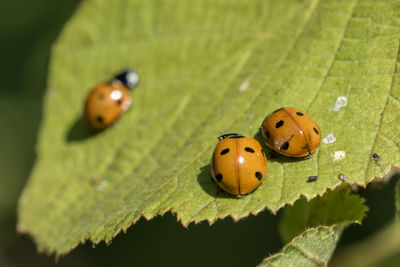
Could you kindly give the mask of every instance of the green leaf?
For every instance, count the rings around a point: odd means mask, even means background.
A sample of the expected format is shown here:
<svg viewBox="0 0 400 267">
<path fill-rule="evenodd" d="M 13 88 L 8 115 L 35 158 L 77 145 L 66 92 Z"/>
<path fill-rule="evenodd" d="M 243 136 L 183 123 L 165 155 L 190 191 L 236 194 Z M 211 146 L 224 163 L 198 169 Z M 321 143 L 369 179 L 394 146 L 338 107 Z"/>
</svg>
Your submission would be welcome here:
<svg viewBox="0 0 400 267">
<path fill-rule="evenodd" d="M 284 242 L 288 242 L 296 236 L 308 228 L 315 227 L 322 225 L 333 225 L 341 223 L 360 223 L 368 208 L 363 205 L 364 200 L 356 195 L 350 195 L 349 187 L 336 190 L 328 192 L 322 197 L 315 198 L 309 202 L 303 197 L 299 200 L 295 202 L 294 206 L 286 207 L 283 217 L 280 224 L 280 231 Z"/>
<path fill-rule="evenodd" d="M 308 204 L 304 198 L 299 200 L 291 207 L 286 208 L 280 227 L 281 233 L 285 242 L 290 241 L 281 252 L 266 258 L 260 266 L 326 266 L 332 255 L 338 241 L 343 231 L 348 224 L 361 222 L 368 208 L 363 204 L 365 200 L 358 196 L 350 194 L 349 188 L 340 188 L 326 193 L 323 197 L 314 198 Z"/>
<path fill-rule="evenodd" d="M 400 228 L 398 223 L 392 221 L 375 233 L 369 237 L 359 242 L 347 246 L 339 250 L 332 260 L 332 266 L 344 267 L 361 266 L 383 266 L 382 262 L 389 259 L 395 255 L 400 253 Z M 397 266 L 395 263 L 388 266 Z"/>
<path fill-rule="evenodd" d="M 397 213 L 396 214 L 396 219 L 399 220 L 400 220 L 400 179 L 399 179 L 396 184 L 395 191 L 395 204 Z"/>
<path fill-rule="evenodd" d="M 396 261 L 399 261 L 400 249 L 400 233 L 399 214 L 400 208 L 399 203 L 400 193 L 400 177 L 399 172 L 395 173 L 391 179 L 397 180 L 396 182 L 395 191 L 396 217 L 385 225 L 380 229 L 369 236 L 356 243 L 352 243 L 340 249 L 333 258 L 330 264 L 332 266 L 344 267 L 361 266 L 397 266 Z M 389 186 L 390 184 L 385 185 Z"/>
<path fill-rule="evenodd" d="M 327 226 L 320 226 L 308 229 L 304 232 L 292 240 L 289 244 L 284 247 L 283 251 L 265 259 L 259 266 L 326 266 L 334 251 L 344 228 L 344 224 L 331 227 Z"/>
<path fill-rule="evenodd" d="M 393 165 L 399 166 L 400 97 L 399 76 L 397 72 L 400 30 L 399 6 L 397 1 L 368 2 L 352 0 L 308 1 L 274 0 L 165 1 L 157 0 L 89 0 L 84 2 L 65 28 L 59 40 L 55 43 L 50 64 L 43 120 L 37 149 L 38 160 L 20 200 L 18 230 L 33 236 L 40 250 L 60 254 L 67 252 L 79 243 L 89 239 L 93 242 L 108 241 L 143 216 L 148 219 L 171 210 L 184 225 L 205 220 L 211 222 L 229 215 L 236 220 L 267 209 L 275 212 L 287 203 L 292 203 L 302 195 L 309 199 L 341 184 L 339 173 L 346 174 L 350 183 L 365 184 L 375 177 L 383 177 Z M 247 197 L 236 199 L 220 193 L 210 180 L 209 162 L 216 139 L 221 133 L 234 132 L 255 136 L 262 121 L 267 114 L 281 106 L 295 106 L 307 112 L 320 126 L 323 138 L 333 133 L 337 140 L 332 143 L 322 143 L 317 153 L 309 160 L 297 160 L 281 157 L 270 159 L 267 177 L 261 187 Z M 126 66 L 134 67 L 141 75 L 141 83 L 133 93 L 133 107 L 111 128 L 95 136 L 88 135 L 81 119 L 83 101 L 94 83 L 107 79 Z M 347 106 L 334 109 L 337 98 L 347 96 Z M 318 181 L 310 183 L 305 182 L 310 175 L 319 175 Z M 375 162 L 371 156 L 377 152 L 383 160 Z"/>
</svg>

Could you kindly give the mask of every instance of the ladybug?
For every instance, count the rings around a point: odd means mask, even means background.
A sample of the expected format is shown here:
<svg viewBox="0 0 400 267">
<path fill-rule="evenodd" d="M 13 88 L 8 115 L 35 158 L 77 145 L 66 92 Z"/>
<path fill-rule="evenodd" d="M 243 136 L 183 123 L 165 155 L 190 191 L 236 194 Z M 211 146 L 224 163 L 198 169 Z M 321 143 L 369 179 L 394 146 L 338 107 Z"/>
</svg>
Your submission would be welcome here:
<svg viewBox="0 0 400 267">
<path fill-rule="evenodd" d="M 267 169 L 267 159 L 261 146 L 257 140 L 249 137 L 246 137 L 236 133 L 232 133 L 219 136 L 219 141 L 216 146 L 213 153 L 211 163 L 211 172 L 212 180 L 222 189 L 233 196 L 241 197 L 255 190 L 262 182 L 265 176 Z"/>
<path fill-rule="evenodd" d="M 117 75 L 111 80 L 107 82 L 103 82 L 96 85 L 88 95 L 86 99 L 84 111 L 84 117 L 91 128 L 98 131 L 107 127 L 113 123 L 127 110 L 128 110 L 131 104 L 131 96 L 130 89 L 137 85 L 139 78 L 138 74 L 130 69 Z"/>
<path fill-rule="evenodd" d="M 284 107 L 286 108 L 281 108 L 268 115 L 264 120 L 260 128 L 261 134 L 267 146 L 279 153 L 287 156 L 303 158 L 308 158 L 316 151 L 319 145 L 321 137 L 321 132 L 319 126 L 308 116 L 302 111 L 296 108 L 290 107 Z"/>
</svg>

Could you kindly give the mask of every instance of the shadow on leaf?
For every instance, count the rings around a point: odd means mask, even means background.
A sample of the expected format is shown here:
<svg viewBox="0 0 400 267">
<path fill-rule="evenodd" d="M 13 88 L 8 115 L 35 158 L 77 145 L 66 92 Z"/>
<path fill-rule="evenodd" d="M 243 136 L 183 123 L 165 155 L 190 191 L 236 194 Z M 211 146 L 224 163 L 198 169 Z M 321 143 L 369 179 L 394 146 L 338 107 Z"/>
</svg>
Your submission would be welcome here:
<svg viewBox="0 0 400 267">
<path fill-rule="evenodd" d="M 66 138 L 67 142 L 78 142 L 83 141 L 89 138 L 93 137 L 99 133 L 95 132 L 89 129 L 86 123 L 83 118 L 84 117 L 79 117 L 70 128 L 67 134 Z"/>
<path fill-rule="evenodd" d="M 215 198 L 234 198 L 236 197 L 230 195 L 219 188 L 217 184 L 212 180 L 210 170 L 210 164 L 208 164 L 200 168 L 200 172 L 198 175 L 197 180 L 199 184 L 204 191 L 211 196 Z"/>
</svg>

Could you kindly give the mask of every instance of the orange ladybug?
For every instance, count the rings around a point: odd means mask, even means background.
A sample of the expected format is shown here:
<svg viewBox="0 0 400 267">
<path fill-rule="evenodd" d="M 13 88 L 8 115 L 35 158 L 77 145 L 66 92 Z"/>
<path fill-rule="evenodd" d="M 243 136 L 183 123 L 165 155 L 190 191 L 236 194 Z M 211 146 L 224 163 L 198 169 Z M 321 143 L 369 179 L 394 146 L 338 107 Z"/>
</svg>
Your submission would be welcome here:
<svg viewBox="0 0 400 267">
<path fill-rule="evenodd" d="M 113 123 L 127 110 L 128 110 L 131 104 L 131 96 L 130 89 L 137 85 L 139 78 L 136 72 L 128 70 L 116 75 L 113 79 L 108 82 L 103 82 L 95 86 L 95 87 L 88 95 L 85 103 L 84 116 L 90 127 L 95 130 L 101 130 L 107 127 Z"/>
<path fill-rule="evenodd" d="M 243 136 L 235 133 L 222 135 L 217 139 L 221 140 L 217 144 L 212 155 L 211 166 L 211 173 L 213 181 L 222 189 L 228 193 L 236 196 L 241 197 L 255 190 L 262 182 L 265 176 L 267 169 L 267 160 L 261 146 L 257 140 L 252 138 Z"/>
<path fill-rule="evenodd" d="M 260 128 L 261 134 L 267 146 L 279 153 L 287 156 L 308 158 L 316 151 L 319 145 L 321 137 L 321 132 L 319 126 L 308 116 L 302 111 L 296 108 L 290 107 L 287 107 L 276 110 L 265 118 Z"/>
</svg>

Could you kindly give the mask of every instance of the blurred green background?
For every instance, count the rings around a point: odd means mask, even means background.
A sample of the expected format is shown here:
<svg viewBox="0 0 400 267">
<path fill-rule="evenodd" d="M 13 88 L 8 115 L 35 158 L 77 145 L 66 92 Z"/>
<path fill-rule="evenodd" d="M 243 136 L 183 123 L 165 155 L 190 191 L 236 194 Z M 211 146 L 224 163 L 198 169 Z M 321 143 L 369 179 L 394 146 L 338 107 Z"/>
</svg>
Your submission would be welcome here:
<svg viewBox="0 0 400 267">
<path fill-rule="evenodd" d="M 110 246 L 99 244 L 94 250 L 91 244 L 81 245 L 59 261 L 56 265 L 54 258 L 37 253 L 34 243 L 28 236 L 20 236 L 15 232 L 17 199 L 26 182 L 35 160 L 35 144 L 40 125 L 42 113 L 42 101 L 46 86 L 46 75 L 51 45 L 58 35 L 64 24 L 79 5 L 79 0 L 59 1 L 44 0 L 30 1 L 4 1 L 0 10 L 0 50 L 2 62 L 0 69 L 0 226 L 0 266 L 107 266 L 113 265 L 122 266 L 134 265 L 145 266 L 253 266 L 261 262 L 263 258 L 277 252 L 282 246 L 277 227 L 281 211 L 275 216 L 266 211 L 235 223 L 229 218 L 218 222 L 210 227 L 206 222 L 196 225 L 190 225 L 188 229 L 183 228 L 173 215 L 168 214 L 148 222 L 142 219 L 125 234 L 118 235 Z M 340 243 L 339 248 L 353 242 L 366 239 L 394 217 L 393 181 L 385 186 L 374 186 L 374 190 L 360 190 L 361 194 L 366 197 L 370 211 L 362 226 L 356 225 L 349 227 Z"/>
</svg>

